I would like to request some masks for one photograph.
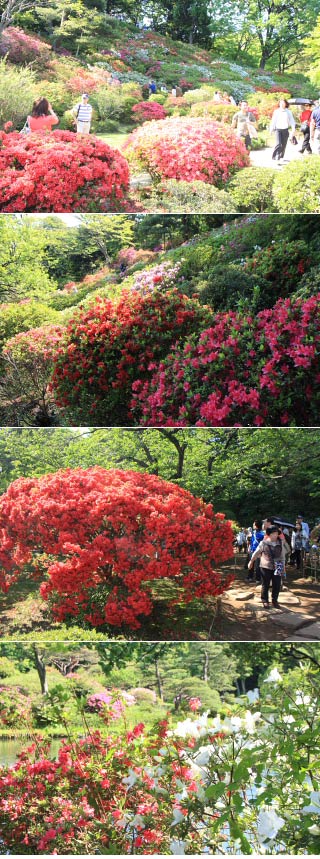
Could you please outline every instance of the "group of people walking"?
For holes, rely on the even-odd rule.
[[[55,125],[59,124],[59,119],[53,110],[51,105],[47,98],[42,97],[34,102],[31,114],[29,114],[22,133],[30,133],[42,131],[52,131]],[[77,133],[86,134],[90,133],[92,114],[92,107],[89,102],[89,96],[85,92],[78,103],[73,107],[71,111],[76,129]]]
[[[275,145],[272,154],[272,159],[278,163],[283,160],[290,135],[293,144],[298,146],[298,141],[295,135],[296,129],[296,123],[288,101],[283,98],[273,113],[270,128],[270,132],[275,134]],[[316,150],[320,154],[320,106],[313,107],[311,102],[303,107],[300,117],[300,130],[303,136],[301,147],[298,151],[302,154],[312,154],[311,140],[315,140]],[[257,138],[256,119],[247,102],[242,101],[232,120],[232,127],[236,130],[237,136],[241,138],[249,150],[252,145],[252,138]]]
[[[290,561],[299,571],[301,567],[303,554],[308,548],[309,540],[309,528],[308,523],[303,521],[303,517],[299,514],[291,534],[288,527],[283,527],[272,518],[268,518],[263,521],[255,520],[252,529],[241,529],[238,534],[236,540],[239,551],[248,551],[248,560],[246,564],[248,571],[247,582],[261,583],[261,597],[264,608],[269,608],[269,593],[271,585],[271,598],[273,607],[280,608],[278,600],[283,581],[286,577],[286,564]]]

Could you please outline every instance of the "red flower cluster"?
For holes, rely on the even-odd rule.
[[[156,102],[144,101],[140,102],[133,106],[132,110],[133,118],[140,122],[155,120],[162,120],[167,116],[167,112],[163,106]]]
[[[131,418],[129,410],[133,382],[146,376],[150,363],[159,362],[179,339],[184,339],[193,332],[201,330],[209,324],[212,318],[211,310],[200,305],[196,299],[190,299],[174,290],[163,293],[157,289],[149,295],[134,291],[123,292],[117,305],[106,299],[99,299],[87,310],[80,310],[70,322],[67,328],[65,341],[56,352],[52,386],[57,403],[61,407],[71,407],[73,417],[98,425],[129,425]]]
[[[0,586],[5,592],[26,567],[41,570],[46,578],[41,587],[41,595],[51,603],[54,616],[59,620],[69,617],[80,617],[95,626],[107,623],[119,628],[123,623],[133,629],[139,628],[142,617],[150,615],[153,609],[151,584],[154,579],[170,578],[179,586],[180,598],[187,602],[197,597],[222,594],[231,580],[212,568],[232,556],[232,529],[222,514],[215,514],[211,506],[182,489],[153,475],[94,467],[86,470],[79,469],[62,471],[35,479],[20,479],[14,482],[0,499]]]
[[[171,178],[189,181],[199,180],[219,186],[224,185],[231,175],[242,167],[249,166],[249,157],[243,143],[228,126],[216,122],[208,118],[199,118],[175,117],[145,125],[135,130],[129,137],[124,149],[128,156],[139,161],[155,178]]]
[[[151,380],[133,383],[135,394],[133,404],[140,423],[153,426],[170,425],[226,426],[239,425],[314,425],[319,422],[320,344],[320,293],[306,301],[279,300],[271,310],[263,310],[254,319],[232,312],[215,314],[214,325],[201,333],[200,338],[195,335],[180,346],[176,347],[156,369]]]
[[[22,136],[17,132],[8,134],[0,131],[0,212],[63,212],[92,210],[94,203],[96,210],[103,211],[117,210],[122,207],[129,183],[129,172],[127,163],[119,151],[114,150],[102,141],[92,136],[81,136],[65,131],[57,131],[52,134],[42,134]]]

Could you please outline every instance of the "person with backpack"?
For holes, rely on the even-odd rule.
[[[249,570],[253,568],[256,559],[260,558],[260,567],[262,583],[261,596],[264,608],[269,608],[269,590],[271,584],[272,594],[272,605],[276,608],[281,608],[278,601],[285,565],[285,553],[284,540],[280,540],[279,530],[277,526],[273,525],[266,528],[266,534],[263,540],[259,544],[252,556],[248,566]]]
[[[253,528],[250,543],[250,561],[259,543],[265,538],[265,534],[262,528],[262,521],[256,519],[253,524]],[[248,571],[249,569],[247,580],[249,582],[253,582],[254,576],[257,583],[261,581],[260,562],[260,558],[257,558],[254,563],[253,567],[251,568],[248,562]]]
[[[301,565],[303,554],[307,548],[308,544],[308,536],[302,525],[300,521],[298,520],[293,530],[291,539],[292,555],[292,563],[296,565],[297,570],[301,570]]]
[[[76,124],[77,133],[85,134],[89,134],[91,125],[92,113],[92,107],[89,103],[89,97],[87,93],[82,94],[81,102],[77,103],[72,110],[72,115],[74,116],[74,120]]]
[[[301,113],[300,119],[301,123],[300,130],[303,135],[303,140],[302,144],[301,149],[298,150],[300,154],[304,154],[305,151],[308,155],[312,154],[312,149],[310,143],[310,126],[312,114],[312,108],[311,103],[308,105],[306,105],[304,109]]]
[[[271,159],[279,161],[283,159],[289,138],[290,129],[291,127],[293,136],[295,129],[295,121],[292,113],[289,107],[289,102],[285,99],[280,99],[279,106],[273,113],[270,129],[270,131],[275,133],[275,142],[276,144]]]
[[[256,119],[254,114],[250,113],[248,105],[246,101],[242,101],[238,112],[234,114],[232,121],[232,128],[236,129],[236,133],[239,138],[243,140],[247,149],[250,149],[252,141],[252,136],[257,136],[255,125]]]

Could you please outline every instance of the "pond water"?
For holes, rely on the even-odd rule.
[[[0,765],[13,765],[16,761],[18,755],[21,750],[25,748],[33,742],[33,738],[27,738],[9,739],[0,739]],[[56,756],[61,743],[61,739],[54,739],[51,744],[51,754]]]

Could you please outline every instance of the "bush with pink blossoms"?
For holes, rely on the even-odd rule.
[[[142,122],[154,120],[161,120],[166,118],[167,112],[164,107],[160,104],[156,102],[148,102],[144,101],[138,103],[133,106],[132,111],[133,119],[140,123]]]
[[[17,27],[7,27],[2,33],[0,37],[0,57],[6,57],[12,63],[19,65],[36,64],[37,66],[45,67],[50,59],[51,45],[43,41],[37,37],[29,34]]]
[[[134,395],[132,407],[140,423],[152,426],[173,425],[223,426],[244,425],[266,426],[289,425],[313,426],[319,424],[320,394],[320,294],[305,301],[288,299],[278,301],[272,309],[263,311],[252,317],[233,312],[216,314],[214,324],[199,335],[195,334],[170,352],[155,370],[151,380],[138,381],[133,384]]]
[[[150,122],[135,130],[129,137],[123,149],[128,159],[136,162],[149,172],[154,179],[170,178],[190,181],[199,180],[221,187],[238,170],[249,165],[249,157],[243,143],[228,126],[206,118],[173,117],[157,122]]]
[[[156,289],[169,289],[176,285],[181,266],[182,261],[174,264],[168,261],[164,261],[164,262],[150,268],[135,273],[132,286],[132,290],[145,294]]]

